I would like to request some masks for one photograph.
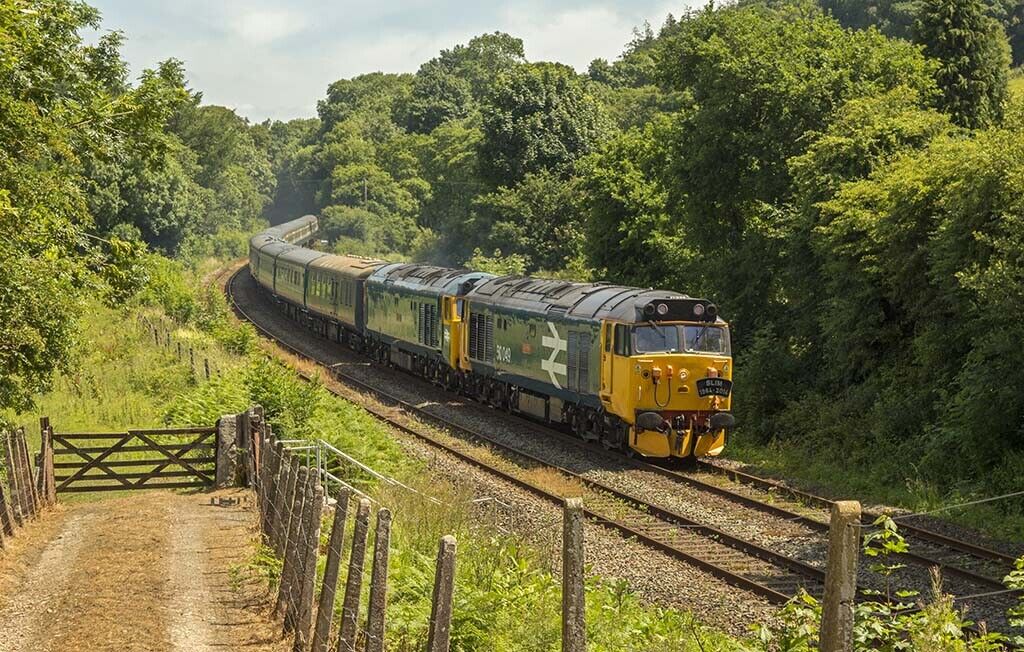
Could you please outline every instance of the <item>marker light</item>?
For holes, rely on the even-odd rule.
[[[657,313],[663,316],[667,314],[669,310],[667,304],[662,303],[657,305]]]
[[[705,309],[703,305],[698,303],[694,305],[693,310],[694,315],[698,317],[703,316]]]

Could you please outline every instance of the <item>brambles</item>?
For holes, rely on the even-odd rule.
[[[954,606],[953,597],[943,592],[941,575],[933,568],[931,594],[927,599],[919,598],[917,592],[891,592],[890,579],[903,564],[887,562],[888,556],[908,551],[908,546],[891,517],[883,515],[876,520],[864,537],[862,550],[865,555],[878,561],[871,565],[871,570],[885,579],[886,592],[862,590],[862,594],[877,599],[858,602],[854,608],[854,651],[859,652],[881,651],[886,652],[995,652],[1003,649],[1003,642],[1024,640],[1019,635],[1014,638],[982,629],[978,635],[968,633],[964,628],[973,624]],[[822,606],[814,597],[802,592],[781,609],[777,625],[758,625],[753,628],[758,645],[744,649],[770,652],[810,652],[817,649]],[[1008,587],[1024,587],[1024,557],[1006,579]],[[1024,603],[1010,612],[1013,627],[1024,626],[1024,621],[1016,620],[1024,611]]]

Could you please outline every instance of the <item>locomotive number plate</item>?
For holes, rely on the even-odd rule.
[[[731,393],[732,381],[721,378],[705,378],[696,380],[697,392],[699,397],[717,396],[728,397]]]

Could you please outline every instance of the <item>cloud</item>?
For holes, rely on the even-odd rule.
[[[128,39],[123,52],[135,74],[169,56],[184,60],[192,88],[202,91],[206,102],[228,105],[254,120],[311,116],[331,81],[373,71],[412,72],[443,48],[449,48],[484,32],[503,31],[523,39],[528,60],[562,61],[583,72],[593,58],[615,59],[632,37],[631,30],[647,20],[657,29],[669,11],[677,13],[705,0],[508,0],[502,4],[455,0],[402,0],[368,5],[356,0],[216,0],[176,0],[89,0],[103,11],[105,29],[123,29]]]
[[[231,30],[246,42],[256,45],[264,45],[293,35],[305,29],[308,24],[306,17],[299,13],[283,9],[267,9],[241,13],[231,26]]]

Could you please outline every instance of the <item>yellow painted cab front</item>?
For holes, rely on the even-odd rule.
[[[727,431],[735,424],[731,411],[733,369],[728,327],[724,321],[717,320],[701,322],[676,321],[621,324],[606,322],[603,329],[601,398],[606,411],[616,415],[628,426],[628,447],[643,455],[654,457],[696,457],[720,454],[724,448]]]

